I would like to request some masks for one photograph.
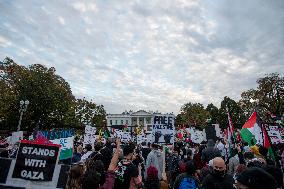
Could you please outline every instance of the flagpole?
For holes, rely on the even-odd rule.
[[[259,100],[257,100],[259,99],[255,100],[256,104],[255,109],[257,121],[258,119],[260,123],[260,125],[263,141],[263,148],[265,143],[264,139],[265,141],[264,133],[264,131],[266,135],[270,144],[272,151],[273,155],[274,155],[277,167],[281,167],[281,165],[280,165],[278,156],[275,151],[273,147],[272,148],[272,143],[269,135],[268,134],[268,133],[265,127],[264,128],[264,123],[260,117],[258,116],[259,108]],[[267,150],[269,150],[268,148]]]

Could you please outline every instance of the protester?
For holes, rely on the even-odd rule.
[[[89,159],[89,157],[92,153],[92,146],[89,144],[88,144],[85,146],[84,153],[81,158],[81,161],[84,162],[85,162],[88,157]]]
[[[212,139],[209,139],[207,144],[207,148],[202,151],[202,153],[201,160],[208,163],[210,160],[215,158],[216,157],[221,157],[221,155],[220,151],[216,148],[215,149],[214,145],[215,147],[214,142]]]
[[[79,145],[79,147],[78,145],[74,154],[73,152],[72,163],[76,163],[80,161],[82,156],[83,149],[81,145]]]
[[[150,166],[154,166],[158,171],[158,177],[160,181],[162,179],[163,165],[162,154],[159,149],[157,144],[152,144],[152,149],[150,153],[148,154],[146,162],[145,170],[147,171],[147,170]]]
[[[202,184],[202,189],[233,189],[234,180],[232,176],[227,174],[226,173],[226,167],[225,162],[222,158],[218,157],[217,157],[213,159],[213,168],[212,172],[208,175],[206,177],[203,181]]]
[[[241,173],[237,178],[237,185],[236,183],[237,189],[276,189],[277,187],[277,183],[275,179],[268,173],[263,170],[263,169],[255,167],[251,168],[250,168]]]
[[[238,153],[237,149],[232,149],[232,156],[229,160],[228,167],[228,174],[234,175],[236,171],[237,167],[240,163],[238,155]]]
[[[174,184],[173,185],[173,189],[186,189],[191,188],[189,189],[194,189],[198,188],[198,179],[195,177],[196,169],[193,162],[191,161],[187,161],[186,164],[186,169],[185,173],[180,174],[175,180]]]
[[[217,146],[217,148],[220,152],[221,155],[223,159],[225,159],[226,153],[226,151],[224,143],[222,139],[219,139],[216,148]]]
[[[159,189],[160,187],[160,181],[158,177],[158,171],[156,167],[152,166],[151,166],[149,167],[148,168],[146,174],[146,178],[144,186],[146,187],[144,188],[151,189]]]
[[[173,187],[174,182],[179,173],[179,163],[180,159],[178,154],[179,148],[177,145],[175,145],[172,153],[168,159],[168,163],[169,179],[168,177],[170,187]]]
[[[78,164],[73,166],[70,170],[68,176],[67,182],[66,185],[66,189],[81,189],[82,187],[82,180],[84,172],[84,167],[83,162],[82,164]]]
[[[185,164],[189,161],[192,161],[192,153],[191,149],[187,149],[185,153],[185,155],[183,159],[179,161],[178,166],[179,164],[179,173],[183,173],[186,172],[186,165],[188,164]]]
[[[123,149],[123,153],[124,157],[123,158],[118,164],[117,168],[115,172],[116,177],[114,187],[116,189],[129,188],[134,182],[134,185],[138,187],[142,185],[142,180],[137,167],[132,163],[134,153],[134,149],[132,145],[125,145]]]

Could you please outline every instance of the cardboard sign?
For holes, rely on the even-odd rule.
[[[58,160],[58,155],[60,146],[55,144],[39,144],[34,142],[28,141],[21,141],[17,156],[15,165],[12,176],[14,178],[19,178],[28,180],[41,181],[51,181],[53,176],[54,170]]]
[[[152,130],[152,134],[154,138],[154,143],[160,143],[173,144],[174,142],[174,117],[172,116],[155,116],[153,120]]]
[[[39,132],[46,138],[54,144],[58,144],[61,146],[61,150],[59,159],[61,160],[65,159],[72,158],[73,152],[74,131],[74,130],[75,129],[61,129],[63,130],[45,131],[37,131]]]

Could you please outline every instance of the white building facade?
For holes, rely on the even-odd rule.
[[[168,115],[174,116],[173,113],[162,114],[157,111],[156,112],[141,110],[134,112],[130,110],[131,111],[125,111],[121,114],[108,114],[107,117],[107,127],[110,128],[117,126],[126,126],[131,128],[131,131],[133,127],[143,127],[146,132],[150,132],[151,131],[149,127],[148,128],[148,124],[149,126],[153,124],[153,120],[155,116],[170,116]]]

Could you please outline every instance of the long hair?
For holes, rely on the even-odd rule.
[[[84,166],[82,165],[74,165],[70,170],[68,176],[67,182],[66,185],[66,189],[81,189],[82,187],[82,180],[84,172]]]

